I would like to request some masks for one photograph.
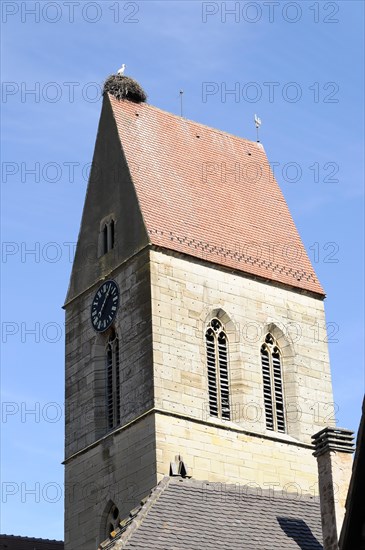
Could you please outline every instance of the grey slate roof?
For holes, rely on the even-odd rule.
[[[284,494],[280,491],[259,491],[240,486],[203,482],[190,479],[174,478],[165,478],[142,503],[140,507],[132,511],[129,518],[121,522],[121,527],[115,534],[115,538],[104,542],[100,547],[104,550],[275,550],[322,550],[322,539],[319,500],[309,495]]]
[[[64,545],[63,541],[59,541],[46,539],[42,539],[30,537],[26,537],[10,535],[0,534],[0,550],[58,550],[64,550]]]

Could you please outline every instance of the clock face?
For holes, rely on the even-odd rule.
[[[96,331],[101,332],[105,331],[112,323],[116,315],[119,304],[119,289],[114,280],[108,280],[101,285],[97,291],[93,300],[91,308],[91,319],[93,327]]]

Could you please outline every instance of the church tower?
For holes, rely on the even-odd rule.
[[[324,292],[316,276],[261,145],[165,112],[144,102],[144,94],[131,78],[113,77],[104,98],[73,268],[66,301],[66,343],[65,550],[94,550],[161,479],[179,469],[198,481],[317,494],[317,467],[310,436],[334,422],[332,392],[323,302]]]

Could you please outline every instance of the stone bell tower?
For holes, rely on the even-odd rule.
[[[183,471],[197,480],[279,488],[289,491],[317,492],[317,466],[312,454],[311,435],[334,421],[328,414],[333,401],[327,346],[325,339],[324,295],[261,145],[159,110],[145,103],[145,93],[133,79],[114,75],[107,81],[73,269],[66,301],[66,342],[65,549],[95,549],[116,525],[171,470],[175,455],[183,457]],[[314,338],[313,325],[321,328],[323,338]]]

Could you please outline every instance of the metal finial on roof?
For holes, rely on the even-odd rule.
[[[170,470],[169,474],[171,477],[176,476],[182,477],[183,478],[187,477],[191,477],[189,474],[189,470],[181,455],[176,455],[175,457],[175,461],[170,463]]]
[[[257,133],[257,140],[258,144],[260,142],[259,137],[259,129],[261,125],[261,120],[255,113],[254,118],[254,120]]]
[[[182,118],[183,114],[183,94],[184,92],[181,88],[179,93],[180,95],[180,115]]]

